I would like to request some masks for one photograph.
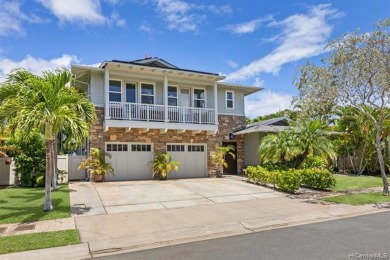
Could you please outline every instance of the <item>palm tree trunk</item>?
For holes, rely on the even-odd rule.
[[[382,152],[381,142],[381,138],[380,134],[381,132],[377,127],[376,136],[376,140],[375,145],[377,150],[377,154],[380,167],[381,175],[383,183],[383,195],[388,196],[389,196],[388,182],[386,176],[384,158]]]
[[[52,151],[52,165],[53,169],[52,186],[53,190],[57,190],[58,189],[57,184],[57,167],[58,151],[57,147],[58,141],[58,135],[56,135],[54,139]]]
[[[52,154],[53,140],[51,139],[47,139],[46,142],[46,163],[45,182],[45,202],[43,210],[44,212],[51,211],[53,208],[51,198],[51,190],[52,170]]]

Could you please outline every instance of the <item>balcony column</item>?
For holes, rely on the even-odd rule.
[[[214,124],[218,125],[218,94],[217,85],[217,81],[215,81],[214,84],[213,88],[214,100],[214,110],[215,110],[214,112],[215,120]]]
[[[109,70],[106,64],[106,66],[104,69],[104,99],[105,109],[104,113],[105,115],[105,119],[110,119],[109,112]]]
[[[164,77],[163,88],[164,104],[164,116],[165,122],[169,122],[168,115],[168,77],[166,74]]]

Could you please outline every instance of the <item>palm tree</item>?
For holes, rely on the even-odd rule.
[[[324,157],[330,160],[334,160],[336,157],[332,142],[329,138],[329,134],[324,130],[325,126],[319,121],[308,121],[302,122],[298,125],[290,127],[289,129],[276,135],[274,134],[268,135],[264,137],[259,147],[258,152],[262,163],[271,162],[275,163],[278,162],[284,163],[291,162],[293,166],[298,167],[308,156],[319,156]]]
[[[45,139],[46,147],[45,197],[44,211],[49,211],[53,209],[51,201],[51,181],[53,173],[53,148],[54,138],[64,126],[72,133],[72,137],[78,140],[86,139],[90,134],[90,130],[93,125],[96,116],[94,107],[84,94],[80,93],[73,87],[66,86],[71,80],[71,75],[69,71],[65,69],[59,69],[52,72],[44,72],[42,77],[33,74],[23,69],[19,69],[11,72],[0,88],[0,124],[6,124],[12,133],[17,130],[23,133],[28,133],[35,130],[43,134]]]
[[[291,136],[291,143],[296,150],[296,155],[292,158],[292,162],[295,167],[298,167],[307,157],[312,156],[319,156],[331,160],[336,160],[336,153],[334,149],[333,145],[329,137],[329,133],[325,131],[325,125],[316,119],[312,121],[306,121],[302,122],[298,125],[294,126],[287,130],[287,135]]]
[[[277,134],[269,134],[263,138],[258,150],[258,154],[261,162],[264,163],[270,162],[274,163],[278,162],[285,163],[291,159],[295,154],[295,147],[291,143],[291,138],[287,131],[284,131]]]

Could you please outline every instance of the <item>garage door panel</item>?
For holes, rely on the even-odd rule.
[[[171,154],[173,160],[181,163],[181,165],[178,172],[171,172],[169,178],[182,178],[207,177],[207,153],[206,144],[167,144],[167,152]]]
[[[114,169],[115,176],[107,176],[106,180],[133,180],[152,179],[152,171],[149,163],[153,158],[153,144],[147,143],[106,143],[106,150],[112,155],[111,159],[107,158],[107,161],[111,163]]]

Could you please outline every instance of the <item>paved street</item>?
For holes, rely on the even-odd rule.
[[[248,234],[171,246],[100,258],[101,259],[195,259],[390,259],[390,212],[380,213],[319,223]]]

